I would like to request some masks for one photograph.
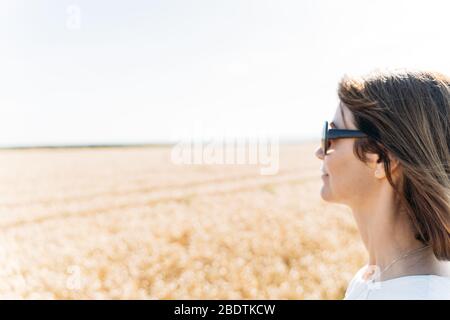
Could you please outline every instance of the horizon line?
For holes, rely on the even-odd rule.
[[[179,143],[179,141],[173,142],[166,141],[164,142],[155,142],[133,143],[95,143],[79,144],[75,143],[63,144],[35,144],[13,145],[0,145],[0,150],[18,150],[41,149],[82,149],[89,148],[87,149],[108,148],[129,148],[162,147],[166,147],[173,146]],[[299,144],[312,142],[316,142],[318,138],[306,138],[302,139],[288,138],[279,139],[280,145]],[[199,143],[203,143],[206,141],[202,141]]]

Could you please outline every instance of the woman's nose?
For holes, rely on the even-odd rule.
[[[320,159],[323,160],[323,152],[322,147],[318,147],[315,152],[315,156]]]

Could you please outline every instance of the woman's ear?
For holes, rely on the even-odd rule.
[[[397,158],[393,156],[390,152],[387,152],[387,156],[389,157],[390,167],[390,173],[394,180],[399,175],[401,167],[399,162]],[[386,172],[387,168],[385,167],[383,159],[380,157],[376,160],[375,177],[379,178],[383,178],[386,176]]]
[[[392,154],[391,152],[387,151],[387,156],[389,157],[390,165],[391,174],[393,174],[400,169],[400,163],[398,159],[393,155]]]

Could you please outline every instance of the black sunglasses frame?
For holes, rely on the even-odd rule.
[[[326,155],[328,150],[328,141],[333,139],[350,138],[361,138],[368,137],[366,134],[358,130],[340,129],[338,129],[328,128],[328,121],[325,121],[322,134],[322,149],[324,153],[324,155]]]

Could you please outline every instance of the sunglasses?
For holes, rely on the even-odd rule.
[[[321,142],[322,144],[322,150],[326,156],[329,145],[329,140],[335,139],[348,138],[360,138],[367,137],[367,135],[362,132],[358,130],[338,129],[328,128],[328,121],[325,121],[323,129]]]

